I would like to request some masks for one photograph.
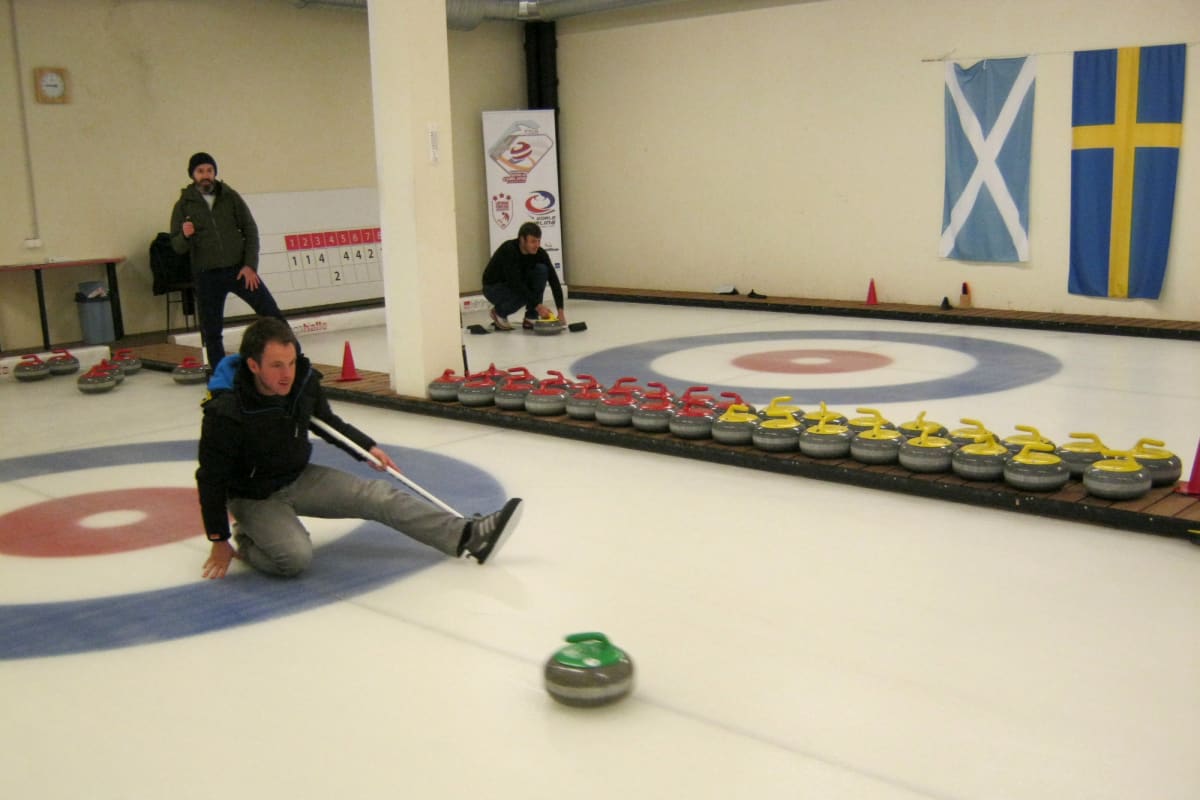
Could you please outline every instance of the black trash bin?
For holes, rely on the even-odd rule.
[[[80,283],[75,298],[79,313],[80,325],[84,343],[88,345],[108,344],[115,341],[115,336],[110,298],[103,283],[97,282]]]

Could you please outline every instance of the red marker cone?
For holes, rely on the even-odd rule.
[[[1176,487],[1176,492],[1193,496],[1200,496],[1200,444],[1198,444],[1190,478],[1187,482],[1179,482]]]
[[[868,305],[877,305],[878,303],[874,279],[872,278],[870,281],[866,303]]]
[[[972,308],[972,301],[970,288],[968,282],[963,282],[962,285],[959,308],[967,309]]]
[[[347,382],[361,380],[361,376],[357,373],[349,341],[345,342],[342,368],[339,382]]]

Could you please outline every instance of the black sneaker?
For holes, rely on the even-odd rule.
[[[472,557],[481,565],[500,549],[516,527],[522,510],[522,499],[514,498],[508,501],[501,510],[482,516],[477,516],[469,521],[465,543],[462,555]]]
[[[490,316],[496,329],[500,331],[513,331],[513,326],[505,318],[500,316],[493,308],[490,312]]]

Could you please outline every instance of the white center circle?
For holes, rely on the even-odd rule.
[[[146,519],[147,515],[144,511],[133,509],[115,510],[95,514],[79,519],[78,524],[83,527],[95,529],[119,527],[134,524]]]

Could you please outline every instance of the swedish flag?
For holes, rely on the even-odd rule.
[[[1181,138],[1186,45],[1174,45],[1077,52],[1074,61],[1072,177],[1069,292],[1076,294],[1126,298],[1158,298],[1167,263]]]

